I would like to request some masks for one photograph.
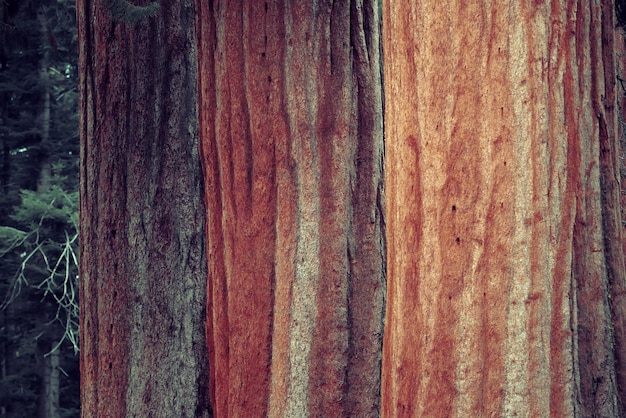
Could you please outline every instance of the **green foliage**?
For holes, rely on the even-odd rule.
[[[142,22],[146,20],[150,17],[156,16],[159,6],[157,2],[153,2],[146,6],[138,6],[131,3],[127,0],[108,0],[107,4],[114,20],[122,21],[134,24]]]
[[[77,243],[78,235],[78,191],[67,192],[60,186],[65,178],[56,171],[53,175],[51,187],[41,193],[26,189],[21,192],[21,204],[16,207],[11,217],[18,227],[0,226],[0,236],[6,236],[0,255],[11,253],[19,254],[19,264],[4,302],[0,305],[0,309],[5,309],[27,288],[43,301],[53,302],[56,307],[54,315],[47,318],[49,323],[57,322],[62,328],[57,346],[67,339],[78,352],[78,295],[76,278],[78,273]]]
[[[75,231],[77,223],[77,206],[78,192],[67,193],[62,187],[58,185],[58,177],[52,181],[56,182],[46,192],[38,192],[30,190],[22,190],[21,195],[21,203],[10,217],[18,223],[28,225],[29,229],[37,229],[45,226],[49,228],[59,224],[63,227],[71,226]]]
[[[51,352],[70,345],[75,355],[78,349],[78,294],[77,281],[78,267],[77,244],[78,232],[77,227],[78,193],[66,191],[61,185],[65,179],[59,173],[61,167],[57,167],[48,190],[40,192],[25,189],[21,193],[21,203],[16,206],[11,217],[15,226],[0,226],[1,249],[0,260],[6,261],[5,265],[13,265],[13,277],[5,286],[5,297],[0,307],[0,311],[6,314],[3,333],[8,343],[12,365],[21,367],[1,381],[0,385],[15,387],[13,380],[20,382],[18,391],[11,389],[9,393],[13,403],[29,403],[39,387],[37,372],[30,367],[37,362],[37,344],[43,343]],[[75,359],[67,364],[79,374]],[[71,360],[71,356],[66,351],[65,356]]]
[[[22,231],[12,227],[6,226],[0,226],[0,257],[6,254],[21,244],[27,235],[26,231]]]

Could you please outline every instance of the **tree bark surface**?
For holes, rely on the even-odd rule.
[[[198,1],[200,104],[200,120],[208,215],[209,288],[208,333],[211,367],[211,395],[217,417],[268,416],[378,416],[380,402],[380,368],[385,277],[384,262],[382,102],[378,4],[372,1],[321,3],[294,1],[250,1],[218,3]]]
[[[120,19],[112,21],[107,1],[79,0],[77,4],[79,33],[81,169],[80,204],[81,247],[80,273],[81,327],[81,404],[83,417],[205,417],[211,415],[208,390],[208,351],[206,347],[206,252],[204,237],[205,213],[197,127],[196,65],[193,2],[189,0],[161,2],[157,16],[134,25]]]
[[[626,27],[618,26],[615,31],[615,44],[616,70],[618,83],[616,85],[616,91],[618,110],[618,136],[621,160],[620,166],[621,182],[621,192],[620,199],[622,219],[622,237],[626,232],[626,157],[626,128]],[[623,251],[626,255],[626,240],[623,239],[622,243]]]
[[[388,285],[383,353],[382,416],[607,416],[624,416],[624,263],[620,237],[613,48],[613,1],[494,2],[426,1],[384,1],[386,184],[387,195]]]

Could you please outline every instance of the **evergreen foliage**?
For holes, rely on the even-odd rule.
[[[107,3],[109,9],[114,19],[117,20],[127,22],[133,24],[139,23],[146,20],[150,17],[156,16],[159,6],[157,2],[153,2],[146,6],[138,6],[133,4],[126,0],[108,0]]]
[[[60,358],[58,383],[60,391],[58,414],[65,417],[79,416],[78,357],[75,352],[78,346],[77,229],[78,183],[77,82],[75,8],[73,0],[3,0],[0,7],[0,417],[29,417],[38,415],[38,404],[44,389],[42,373],[52,353]],[[49,97],[49,125],[41,122],[47,107],[45,97]],[[44,183],[40,180],[46,171],[50,171],[49,180]]]

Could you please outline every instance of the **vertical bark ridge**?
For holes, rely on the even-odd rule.
[[[623,82],[626,72],[626,39],[623,27],[619,26],[615,28],[614,38],[615,50],[615,69],[618,81],[614,87],[616,96],[617,106],[616,110],[618,123],[617,124],[617,143],[613,146],[617,148],[618,156],[623,156],[625,152],[624,144],[624,140],[626,133],[625,127],[626,115],[626,97]],[[626,292],[619,286],[624,286],[624,280],[620,279],[620,274],[616,274],[612,280],[612,291],[615,296],[615,300],[612,300],[613,306],[612,305],[613,314],[617,316],[614,320],[614,324],[616,331],[616,344],[621,353],[617,358],[618,364],[618,382],[621,392],[622,405],[626,405],[626,396],[623,391],[626,386],[624,382],[624,363],[626,359],[625,355],[623,351],[626,344],[623,332],[626,332],[626,325],[619,325],[623,320],[620,313],[616,313],[621,305],[621,299]],[[624,179],[624,169],[625,163],[623,158],[619,158],[617,173],[613,174],[618,176],[619,181],[619,201],[621,217],[619,226],[620,228],[622,247],[622,256],[626,251],[626,241],[624,238],[624,233],[626,214],[626,185]],[[609,174],[608,181],[612,177]],[[609,148],[612,146],[609,141]]]
[[[202,145],[208,212],[209,283],[208,342],[212,355],[211,392],[218,416],[376,416],[380,399],[380,362],[384,282],[384,240],[382,236],[382,107],[377,6],[372,2],[320,3],[269,1],[213,5],[197,2],[200,45],[215,45],[215,50],[205,49],[199,58]],[[364,45],[365,31],[369,31],[370,44]]]
[[[386,288],[385,269],[385,254],[386,248],[384,222],[384,207],[382,119],[383,115],[382,94],[382,64],[380,30],[381,18],[378,2],[356,1],[351,4],[351,35],[356,84],[351,99],[354,115],[349,125],[357,140],[353,156],[354,171],[350,179],[351,209],[350,236],[348,240],[348,320],[350,327],[347,358],[346,384],[349,389],[344,396],[344,410],[349,411],[355,416],[380,416],[380,388],[382,351],[381,346],[383,327],[382,310]]]
[[[580,75],[588,89],[582,90],[581,101],[590,103],[583,114],[586,130],[581,133],[588,135],[590,146],[582,149],[581,188],[585,192],[579,195],[580,203],[577,212],[576,228],[582,232],[579,240],[575,235],[575,241],[580,249],[575,266],[574,276],[577,281],[577,293],[579,304],[578,354],[580,365],[580,393],[581,411],[583,415],[596,414],[608,416],[623,415],[624,409],[618,377],[622,380],[624,367],[619,361],[623,355],[623,291],[625,278],[623,254],[620,247],[621,238],[620,234],[615,172],[617,168],[615,141],[615,78],[613,28],[614,2],[607,1],[599,3],[579,6],[579,25],[589,29],[580,31],[585,44],[589,46],[589,54],[579,53],[578,61],[589,60]]]
[[[600,125],[600,175],[603,216],[604,244],[607,262],[607,272],[610,295],[609,301],[614,333],[617,388],[622,409],[626,404],[626,310],[622,308],[626,305],[626,271],[623,247],[624,237],[622,231],[620,203],[621,184],[620,171],[620,154],[618,120],[619,107],[617,103],[619,91],[617,84],[617,64],[620,48],[617,44],[624,41],[616,27],[615,8],[613,2],[603,2],[599,10],[598,21],[601,31],[597,36],[601,48],[597,56],[604,63],[603,70],[604,90],[596,92],[596,97],[604,98],[603,102],[596,102],[600,109],[599,121]]]
[[[205,417],[211,415],[208,397],[208,361],[205,343],[206,295],[206,259],[203,194],[198,141],[196,104],[195,39],[192,1],[162,3],[156,18],[137,25],[112,21],[106,2],[84,2],[77,3],[80,42],[81,174],[81,383],[82,416],[150,416],[156,412],[168,416]]]
[[[198,98],[199,120],[200,150],[204,180],[206,201],[210,200],[216,208],[223,208],[221,190],[221,174],[222,168],[215,164],[206,164],[218,155],[216,142],[205,143],[201,138],[215,137],[216,128],[214,123],[206,123],[206,119],[202,116],[214,111],[217,101],[217,91],[212,84],[207,83],[202,80],[214,80],[216,71],[213,52],[216,47],[217,31],[213,10],[213,2],[209,1],[203,6],[196,4],[196,18],[198,65]],[[228,333],[228,327],[214,327],[214,322],[223,321],[228,323],[228,302],[223,284],[216,280],[207,280],[207,309],[206,336],[210,365],[221,364],[228,364],[227,351],[221,346],[214,344],[215,340],[222,341]],[[226,277],[225,252],[225,245],[224,240],[207,240],[208,277]],[[220,396],[218,404],[216,386],[216,375],[212,371],[209,375],[209,387],[211,402],[214,411],[225,410],[228,398]],[[221,210],[207,211],[207,236],[221,227],[223,219]]]
[[[622,346],[612,329],[621,325],[620,304],[612,299],[621,296],[623,261],[613,247],[621,243],[615,217],[617,201],[607,179],[615,178],[613,92],[612,41],[603,27],[611,22],[600,13],[613,5],[590,2],[497,3],[486,1],[479,6],[457,3],[425,2],[385,2],[383,33],[385,56],[386,173],[388,220],[388,294],[383,359],[383,415],[502,416],[619,416],[622,412],[617,393],[614,340],[619,353]],[[604,269],[606,256],[615,258],[614,275]],[[600,203],[607,190],[613,205]]]

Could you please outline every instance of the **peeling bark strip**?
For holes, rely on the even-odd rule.
[[[388,251],[388,287],[383,355],[382,416],[624,416],[624,259],[620,250],[619,207],[616,190],[615,95],[613,52],[613,5],[611,1],[494,2],[384,1],[386,168]]]
[[[200,116],[208,216],[209,276],[208,334],[211,368],[211,394],[216,416],[378,416],[380,399],[380,373],[384,279],[384,236],[382,214],[382,109],[378,5],[375,1],[321,3],[270,1],[197,2],[199,36]]]
[[[77,5],[79,33],[81,167],[80,206],[81,245],[81,404],[83,417],[205,417],[210,415],[208,388],[208,351],[205,344],[206,262],[202,176],[198,148],[195,44],[193,1],[187,0],[162,2],[157,18],[143,24],[113,23],[105,1],[79,1]]]

